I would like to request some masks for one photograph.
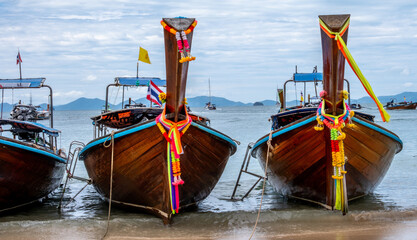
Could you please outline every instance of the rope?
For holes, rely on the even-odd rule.
[[[108,211],[107,224],[106,231],[103,237],[101,238],[103,239],[107,236],[109,228],[110,219],[111,213],[112,192],[113,173],[113,169],[114,151],[114,132],[113,130],[108,138],[104,141],[103,146],[106,148],[112,146],[111,161],[111,166],[110,183],[110,187],[109,206]],[[111,140],[109,144],[106,144],[106,143],[109,139],[109,137]]]
[[[261,198],[260,205],[258,211],[257,218],[254,226],[250,238],[249,236],[249,240],[252,239],[253,236],[256,230],[259,219],[263,201],[264,193],[266,182],[267,176],[267,172],[269,157],[269,152],[273,147],[271,143],[272,139],[272,131],[270,131],[269,138],[267,142],[268,148],[264,174],[263,181],[262,193]]]

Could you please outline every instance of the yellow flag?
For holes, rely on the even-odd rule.
[[[146,63],[151,64],[147,50],[141,47],[140,47],[138,60]]]

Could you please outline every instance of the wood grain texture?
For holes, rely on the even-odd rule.
[[[333,115],[341,114],[343,106],[340,109],[340,104],[342,99],[340,94],[343,89],[345,58],[338,48],[337,43],[334,38],[331,38],[320,28],[322,46],[323,64],[323,90],[327,92],[326,100],[327,112]],[[320,18],[332,31],[339,32],[343,26],[345,22],[349,19],[350,15],[321,15]],[[348,28],[343,35],[342,38],[347,45],[348,32]]]
[[[60,162],[49,156],[39,153],[35,153],[30,151],[0,143],[0,212],[6,209],[12,208],[30,203],[46,196],[58,187],[63,177],[65,170],[65,162]],[[9,142],[32,148],[34,148],[28,144],[4,137],[0,137],[0,139]]]
[[[316,132],[313,128],[316,124],[315,121],[273,138],[272,143],[274,147],[269,157],[268,171],[268,180],[278,192],[284,195],[297,197],[318,202],[327,205],[335,200],[329,199],[328,188],[328,182],[332,173],[328,173],[326,169],[330,169],[333,167],[326,160],[329,153],[326,138],[330,138],[325,131]],[[347,136],[344,142],[345,150],[345,154],[348,160],[346,164],[347,173],[346,178],[348,199],[353,199],[371,193],[378,185],[385,175],[392,161],[395,154],[401,150],[401,143],[373,129],[359,123],[355,123],[355,128],[343,128]],[[253,155],[257,157],[262,167],[265,168],[267,148],[267,144],[263,144],[253,150]],[[306,119],[302,119],[292,124],[286,126],[274,132],[285,131],[285,129]],[[387,132],[389,131],[364,119],[360,119],[363,121]]]
[[[143,210],[153,213],[168,222],[171,218],[167,169],[167,142],[156,125],[137,132],[115,139],[113,183],[113,200],[125,203],[143,206]],[[206,198],[215,186],[223,171],[229,157],[236,151],[235,147],[226,141],[194,126],[190,126],[182,138],[184,153],[180,158],[182,178],[185,182],[179,189],[181,207],[194,205]],[[85,151],[80,156],[84,161],[88,173],[93,182],[94,186],[103,197],[109,198],[109,191],[111,148],[105,148],[102,143]],[[160,213],[159,211],[165,212],[166,216]],[[126,131],[130,128],[121,131]]]
[[[184,102],[187,79],[189,62],[179,63],[181,56],[178,50],[177,41],[175,35],[171,33],[164,29],[165,54],[166,64],[167,97],[166,102],[167,113],[174,113],[174,122],[178,121],[179,113],[183,113],[184,106]],[[182,26],[180,30],[184,28],[187,29],[192,23],[191,19],[183,19],[180,18],[176,19],[163,19],[166,20],[170,20],[166,22],[173,27]],[[187,34],[187,39],[191,51],[193,32],[192,33]],[[189,26],[185,26],[185,24]]]

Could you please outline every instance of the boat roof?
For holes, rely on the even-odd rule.
[[[323,74],[321,73],[294,73],[293,80],[296,82],[305,82],[322,81],[323,79]]]
[[[0,126],[9,124],[10,125],[14,128],[32,132],[42,132],[52,136],[56,136],[57,137],[61,131],[58,130],[53,128],[48,127],[39,123],[24,121],[15,120],[7,119],[0,119]]]
[[[0,89],[7,89],[26,88],[41,88],[45,80],[45,78],[24,78],[22,79],[0,79]]]
[[[115,83],[120,85],[129,86],[148,86],[150,81],[151,81],[156,85],[160,87],[166,87],[166,80],[163,80],[159,78],[153,77],[116,77],[115,79]]]

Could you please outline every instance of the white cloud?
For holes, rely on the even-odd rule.
[[[155,1],[141,2],[125,0],[121,1],[84,0],[62,1],[39,0],[35,1],[10,1],[1,5],[0,35],[0,70],[3,78],[16,77],[15,57],[19,46],[23,59],[23,76],[46,76],[48,82],[54,89],[58,101],[74,100],[87,92],[89,98],[97,97],[104,98],[105,87],[117,76],[135,76],[139,44],[148,50],[152,64],[139,64],[139,75],[165,78],[165,65],[162,28],[159,23],[162,17],[184,16],[195,17],[199,21],[193,36],[192,53],[198,59],[190,64],[188,93],[197,94],[207,88],[206,83],[193,82],[194,79],[206,79],[210,76],[216,89],[215,94],[244,102],[275,98],[275,89],[291,76],[296,65],[308,72],[314,66],[322,67],[321,46],[317,15],[332,12],[351,13],[348,46],[360,68],[370,82],[379,82],[371,86],[377,94],[382,95],[399,90],[391,79],[408,78],[414,69],[404,64],[417,61],[417,41],[410,41],[416,38],[417,26],[411,21],[404,21],[402,16],[417,17],[417,4],[409,1],[382,2],[356,1],[343,3],[327,0],[312,1],[304,0],[290,0],[282,1],[264,0],[260,1],[242,0],[223,1],[215,0],[207,2],[194,0],[189,2],[167,1]],[[361,84],[355,80],[351,70],[346,70],[346,76],[351,77],[351,89],[361,89]]]
[[[411,82],[407,82],[403,84],[403,86],[409,88],[407,87],[411,87],[415,84]]]
[[[83,91],[79,91],[71,90],[73,91],[63,92],[56,92],[54,93],[54,97],[79,97],[84,95],[84,92]]]
[[[406,76],[410,75],[410,70],[408,68],[404,68],[401,72],[401,74],[406,75]]]
[[[97,80],[97,76],[93,75],[89,75],[82,80],[84,81],[91,82],[95,82],[93,81]]]

